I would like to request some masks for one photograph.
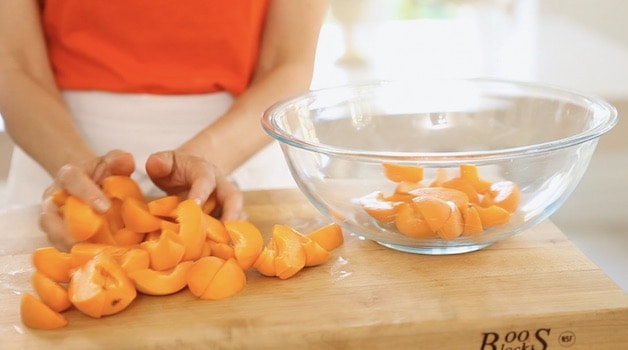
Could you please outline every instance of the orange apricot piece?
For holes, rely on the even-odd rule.
[[[36,249],[33,254],[32,259],[35,269],[41,272],[48,277],[57,282],[62,283],[67,283],[70,279],[70,272],[73,266],[71,254],[60,251],[54,247],[50,246]]]
[[[114,245],[118,245],[122,246],[139,244],[144,241],[146,234],[144,233],[139,233],[126,227],[124,227],[119,229],[112,234],[112,238],[114,242]]]
[[[67,289],[58,283],[42,273],[38,271],[35,271],[31,279],[32,284],[41,301],[56,312],[61,312],[67,310],[72,305],[69,299]]]
[[[282,279],[286,279],[292,277],[305,266],[306,258],[305,252],[301,244],[301,241],[297,234],[292,230],[288,229],[286,225],[274,225],[272,229],[272,239],[274,242],[277,252],[274,260],[275,262],[276,276]]]
[[[331,253],[314,240],[298,231],[293,228],[286,226],[288,230],[289,229],[293,230],[298,236],[301,241],[301,245],[305,253],[306,258],[305,262],[305,266],[307,267],[320,265],[327,261],[331,255]]]
[[[452,240],[458,237],[462,234],[464,227],[463,219],[462,215],[460,211],[453,202],[449,201],[445,202],[450,206],[451,211],[449,216],[440,228],[436,230],[439,237],[446,240]]]
[[[103,223],[102,217],[93,210],[91,206],[74,196],[69,196],[66,200],[62,208],[64,222],[69,233],[74,240],[79,241],[85,241],[95,234]]]
[[[86,240],[87,242],[111,245],[115,245],[116,243],[112,233],[108,224],[103,221],[103,223],[96,232],[96,233]]]
[[[160,233],[159,239],[155,240],[142,242],[140,246],[149,253],[150,261],[150,268],[158,271],[162,271],[171,269],[181,262],[185,251],[185,249],[182,238],[176,233],[170,230],[165,230]]]
[[[399,182],[395,188],[394,192],[396,193],[403,194],[407,194],[411,192],[413,190],[418,188],[425,187],[426,186],[422,184],[417,182],[416,182],[403,181]]]
[[[146,201],[139,186],[136,181],[129,176],[119,175],[111,175],[102,180],[101,187],[106,196],[110,198],[116,198],[123,201],[127,198],[134,198],[143,202]]]
[[[176,212],[177,221],[180,225],[179,234],[182,239],[185,250],[182,260],[185,261],[191,260],[193,261],[198,259],[202,254],[207,234],[206,235],[205,218],[200,206],[193,199],[186,199],[188,200],[181,201],[177,207]]]
[[[204,204],[202,205],[202,209],[203,213],[210,214],[217,208],[218,204],[217,196],[216,192],[212,192],[212,193],[208,198]]]
[[[505,224],[510,220],[511,213],[505,209],[496,205],[492,205],[488,207],[483,207],[479,205],[472,204],[476,209],[481,220],[482,226],[485,227],[497,226]]]
[[[188,272],[195,262],[192,261],[182,261],[173,268],[165,271],[159,271],[148,268],[132,271],[127,275],[134,281],[136,289],[143,294],[159,296],[173,294],[180,291],[188,285],[187,276]]]
[[[229,244],[225,243],[215,242],[211,240],[207,240],[205,243],[208,245],[211,252],[211,255],[226,260],[230,258],[235,258],[235,252],[233,247]]]
[[[307,237],[313,240],[319,244],[323,248],[328,251],[332,251],[344,243],[344,238],[341,226],[336,223],[331,223],[314,230],[307,234]]]
[[[475,203],[479,203],[479,196],[477,191],[471,182],[467,179],[461,177],[457,177],[449,180],[445,181],[441,184],[441,187],[449,188],[458,190],[466,194],[469,201]]]
[[[431,228],[427,221],[423,217],[421,213],[414,203],[404,203],[399,206],[395,222],[396,227],[399,232],[410,237],[417,238],[431,238],[436,237],[436,233]]]
[[[103,253],[111,256],[116,259],[126,253],[130,249],[133,247],[129,246],[117,246],[105,244],[85,242],[79,242],[70,248],[71,264],[72,268],[80,267],[96,256]]]
[[[462,164],[459,166],[460,172],[460,177],[467,179],[474,187],[478,193],[483,194],[487,192],[490,188],[491,182],[490,182],[479,177],[478,170],[476,166],[472,164]]]
[[[20,307],[20,312],[22,323],[30,328],[45,330],[56,329],[64,327],[68,324],[67,319],[61,314],[55,311],[43,302],[38,299],[33,295],[28,293],[23,293],[21,298]]]
[[[208,214],[204,214],[204,217],[206,226],[206,230],[207,238],[215,242],[224,243],[230,243],[231,239],[229,234],[223,222],[212,216]]]
[[[178,233],[180,229],[180,225],[179,223],[167,220],[162,220],[160,229],[161,231],[166,230],[170,230]]]
[[[141,200],[129,196],[122,201],[121,214],[125,227],[139,233],[145,233],[155,231],[160,229],[162,219],[153,215],[149,212],[147,204]]]
[[[189,270],[186,278],[189,291],[196,297],[201,297],[220,268],[225,262],[225,260],[214,256],[206,256],[195,261]]]
[[[400,182],[404,181],[409,182],[418,182],[422,181],[423,177],[423,168],[419,166],[411,165],[406,165],[391,163],[383,163],[384,171],[386,177],[390,180],[394,182]]]
[[[398,205],[402,202],[396,202],[385,199],[383,193],[379,192],[374,192],[370,194],[360,198],[360,204],[366,213],[381,223],[386,224],[394,222]]]
[[[240,265],[235,259],[231,258],[231,259],[226,260],[212,278],[207,287],[200,297],[201,299],[214,300],[220,300],[234,295],[241,291],[246,286],[246,276],[244,271]]]
[[[479,234],[481,234],[484,230],[481,219],[477,210],[475,206],[470,206],[463,218],[464,223],[463,228],[463,235],[468,236]]]
[[[435,171],[435,176],[431,183],[430,182],[429,187],[442,187],[442,184],[449,179],[447,172],[447,170],[443,168],[437,168]]]
[[[492,205],[496,205],[512,213],[516,211],[521,199],[521,194],[519,188],[513,181],[503,180],[491,184],[489,191],[486,193],[482,202],[482,206],[486,207]]]
[[[439,199],[446,201],[450,201],[454,202],[463,215],[468,210],[469,204],[469,199],[467,195],[463,192],[456,189],[443,187],[424,187],[426,188],[421,188],[411,191],[411,194],[414,196],[413,201],[417,200],[417,198],[433,197]]]
[[[224,225],[230,237],[234,250],[235,259],[241,267],[245,270],[251,267],[260,253],[264,245],[263,236],[257,227],[249,221],[243,220],[224,221]]]
[[[276,246],[272,238],[263,249],[256,260],[253,266],[259,273],[265,276],[272,277],[276,276],[275,260],[276,256],[277,250]]]
[[[68,288],[68,292],[70,300],[75,307],[82,312],[92,317],[97,318],[117,313],[125,309],[135,298],[137,293],[132,281],[127,276],[127,274],[117,261],[111,256],[105,253],[101,253],[92,258],[84,265],[73,272]]]
[[[148,202],[147,206],[150,213],[155,216],[167,218],[176,218],[176,209],[180,201],[178,197],[174,195],[170,195],[154,199]]]
[[[422,218],[430,227],[431,231],[436,232],[440,229],[451,215],[453,210],[449,203],[453,203],[453,202],[444,200],[437,197],[425,196],[421,196],[414,199],[413,207],[420,212]],[[456,208],[454,204],[454,209]]]
[[[64,205],[66,200],[70,195],[65,189],[62,189],[54,191],[52,195],[53,201],[58,207],[60,207]]]
[[[132,248],[117,258],[116,259],[120,265],[127,274],[132,271],[149,268],[150,266],[150,255],[146,250],[138,248]]]

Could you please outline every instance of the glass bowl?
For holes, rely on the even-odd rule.
[[[262,127],[279,142],[295,183],[316,208],[342,226],[345,230],[400,251],[427,254],[452,254],[474,251],[531,228],[549,217],[567,200],[585,173],[600,137],[614,127],[618,119],[616,109],[603,100],[551,86],[513,81],[482,79],[461,80],[397,81],[378,81],[317,90],[275,104],[263,114]]]

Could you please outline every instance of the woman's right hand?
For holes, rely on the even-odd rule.
[[[58,207],[53,200],[53,194],[61,189],[91,205],[96,212],[105,213],[110,207],[110,201],[101,189],[100,185],[103,179],[111,175],[131,175],[135,168],[133,156],[129,153],[119,150],[112,150],[104,155],[80,162],[66,164],[59,170],[53,182],[44,193],[41,211],[39,217],[39,227],[47,234],[50,241],[55,247],[67,251],[75,242],[66,230],[63,220],[59,213]]]

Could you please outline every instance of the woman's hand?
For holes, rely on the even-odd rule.
[[[54,203],[53,194],[59,190],[64,190],[91,205],[96,212],[103,213],[110,209],[111,202],[100,188],[100,184],[105,177],[112,175],[131,175],[135,168],[133,156],[129,153],[118,150],[113,150],[102,156],[85,161],[67,164],[60,168],[51,186],[46,189],[39,218],[39,226],[47,235],[52,244],[61,250],[67,250],[75,243],[66,230],[63,220],[59,213],[58,206]]]
[[[241,191],[226,176],[219,168],[200,157],[182,151],[177,150],[154,153],[148,158],[146,164],[146,172],[155,184],[169,195],[177,195],[182,198],[194,199],[199,205],[203,205],[214,191],[215,193],[221,213],[221,219],[226,220],[238,219],[242,216],[243,198]]]

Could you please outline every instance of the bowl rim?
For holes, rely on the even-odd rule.
[[[533,155],[578,145],[598,138],[612,129],[618,122],[618,112],[614,106],[602,98],[575,90],[545,83],[494,78],[455,78],[433,79],[429,78],[417,82],[424,85],[436,82],[440,84],[454,83],[497,84],[533,91],[568,96],[573,100],[577,100],[592,109],[594,114],[602,114],[602,121],[590,129],[565,138],[530,145],[486,151],[415,152],[365,151],[331,146],[307,141],[289,134],[282,129],[277,121],[278,112],[290,104],[309,99],[321,93],[328,93],[345,89],[355,89],[388,85],[393,84],[416,84],[417,81],[393,80],[375,80],[353,83],[310,90],[304,93],[277,101],[264,111],[261,120],[262,127],[273,138],[282,143],[306,150],[339,157],[401,161],[441,162],[446,161],[491,161],[496,159],[513,158]]]

